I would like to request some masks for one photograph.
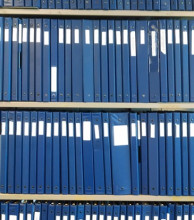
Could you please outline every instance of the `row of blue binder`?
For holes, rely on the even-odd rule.
[[[135,204],[115,203],[65,203],[67,204],[59,203],[40,202],[30,203],[31,202],[23,203],[17,202],[2,202],[0,207],[1,211],[1,219],[7,220],[11,219],[20,220],[60,220],[60,219],[67,220],[99,220],[104,220],[106,219],[111,220],[115,219],[128,220],[150,220],[154,219],[165,220],[174,220],[179,219],[188,220],[192,220],[194,215],[194,207],[193,203],[178,204],[174,203],[156,204],[151,204],[147,203],[143,204],[139,203]]]
[[[1,111],[1,117],[0,168],[0,193],[61,194],[129,194],[170,195],[194,195],[194,113],[167,112],[157,113],[153,112],[147,113],[130,113],[124,112],[120,113],[90,112],[57,112]]]
[[[35,19],[2,18],[1,16],[0,21],[1,34],[0,45],[0,100],[7,101],[15,101],[74,102],[194,102],[194,20],[100,20],[68,20],[40,18]]]

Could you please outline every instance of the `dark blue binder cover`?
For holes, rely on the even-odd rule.
[[[145,3],[146,5],[146,1],[142,0],[138,0],[138,10],[145,10],[145,5],[146,7]]]
[[[161,10],[160,5],[160,1],[162,0],[153,0],[153,10]]]
[[[134,218],[136,219],[140,218],[138,219],[141,219],[142,211],[142,205],[139,205],[138,202],[135,206],[134,213]]]
[[[33,216],[30,218],[35,219],[39,219],[40,220],[41,218],[41,210],[42,204],[39,202],[35,202],[34,205],[34,211],[33,209],[34,218],[32,218]]]
[[[79,0],[77,3],[77,8],[80,9],[84,9],[84,0]]]
[[[55,6],[56,0],[47,0],[48,2],[48,8],[51,9],[55,9]]]
[[[41,219],[43,220],[47,220],[48,218],[48,203],[46,202],[44,203],[42,203],[41,215]]]
[[[170,9],[170,0],[160,0],[161,4],[161,10],[164,11],[169,11]]]
[[[182,218],[183,212],[183,206],[179,204],[176,204],[175,209],[175,219],[179,219]]]
[[[133,220],[134,217],[135,205],[129,204],[127,208],[127,212],[128,220],[130,218],[131,219],[132,218]]]
[[[129,117],[128,113],[110,113],[109,115],[110,121],[110,125],[111,145],[112,167],[112,175],[113,193],[116,194],[131,194],[131,170],[130,165],[131,163],[130,158],[129,137],[128,131],[129,123]]]
[[[113,205],[111,204],[107,204],[106,207],[106,217],[105,215],[106,219],[112,219],[113,215]],[[93,205],[93,207],[94,207],[94,206]]]
[[[85,219],[85,210],[84,210],[87,205],[88,204],[84,205],[81,203],[80,202],[77,206],[77,220],[81,220]]]
[[[37,168],[36,164],[37,160],[37,112],[33,111],[32,113],[31,111],[31,129],[30,146],[30,193],[32,194],[36,194],[37,190],[37,184],[36,186],[37,178]]]
[[[170,219],[174,220],[175,218],[175,204],[169,204],[168,209]]]
[[[3,219],[7,220],[9,219],[9,203],[7,202],[2,202],[1,205],[1,218],[5,218]]]
[[[106,210],[106,206],[102,203],[103,204],[99,204],[99,217],[103,220],[105,219],[105,214],[106,216],[105,210],[106,212],[105,208]]]
[[[3,52],[4,44],[4,19],[2,16],[0,19],[1,38],[0,39],[0,100],[2,100],[3,92],[3,75],[4,67],[3,69],[4,57],[4,50]]]
[[[62,9],[62,0],[56,0],[56,4],[55,8],[58,9]]]
[[[152,0],[146,0],[146,10],[147,10],[151,11],[153,7],[152,6]]]
[[[18,100],[21,101],[22,99],[21,95],[22,97],[22,65],[21,61],[22,57],[22,21],[23,20],[19,19],[19,37],[18,35],[19,43],[18,47],[19,52],[18,59],[19,64],[18,77]]]
[[[95,187],[94,184],[94,163],[93,152],[92,133],[92,126],[91,122],[92,120],[91,113],[82,113],[83,137],[83,142],[84,168],[84,193],[87,194],[94,194]]]
[[[37,154],[37,189],[37,193],[40,194],[45,193],[45,177],[44,179],[45,171],[45,112],[38,112],[38,137]]]
[[[24,220],[28,219],[27,218],[27,204],[24,202],[23,202],[19,204],[19,218],[22,218],[22,216]]]
[[[55,204],[54,203],[50,203],[48,206],[48,220],[55,220]]]
[[[159,206],[155,205],[153,205],[152,208],[152,215],[153,217],[151,218],[155,219],[153,218],[157,219],[155,218],[159,219],[160,215],[159,217],[160,213]]]
[[[109,4],[110,4],[110,10],[115,10],[116,8],[116,0],[111,0]]]
[[[121,0],[116,0],[117,6],[117,10],[123,10],[123,1]]]
[[[57,57],[57,54],[51,53],[50,32],[50,19],[43,19],[43,39],[42,60],[43,61],[42,68],[43,86],[42,84],[43,92],[43,100],[44,102],[48,102],[51,101],[51,63],[51,55]]]
[[[123,203],[121,203],[120,208],[120,218],[123,220],[127,220],[127,214],[126,216],[127,212],[127,206]]]
[[[120,205],[113,205],[113,219],[119,219],[120,215]]]
[[[32,2],[32,6],[36,8],[41,8],[41,0],[33,0]]]
[[[68,219],[69,219],[69,213],[70,209],[69,211],[70,208],[68,203],[66,204],[64,204],[62,210],[62,212],[63,218]]]
[[[193,85],[194,81],[194,41],[190,39],[194,39],[194,22],[193,20],[189,20],[189,48],[190,48],[189,53],[189,71],[190,85],[189,83],[190,91],[190,102],[193,102],[194,100],[194,89],[192,85]]]
[[[61,135],[61,190],[62,194],[68,194],[68,184],[69,180],[68,169],[69,160],[68,162],[68,147],[67,130],[67,114],[66,112],[62,112],[60,113],[60,117]]]
[[[14,6],[17,7],[24,7],[24,0],[14,0]]]
[[[159,218],[162,219],[167,219],[167,205],[165,205],[161,204],[160,207],[160,211]]]
[[[83,47],[83,101],[86,102],[94,102],[94,78],[93,67],[94,69],[93,62],[93,21],[91,20],[85,20],[84,18],[83,23],[82,31],[83,33],[83,43],[82,41]]]
[[[116,71],[115,66],[116,68],[115,59],[115,52],[116,54],[115,45],[115,21],[113,20],[108,20],[108,65],[109,89],[109,102],[116,102]]]
[[[70,205],[70,211],[69,211],[70,213],[69,218],[70,216],[70,220],[75,219],[77,219],[77,204],[76,206],[74,202],[73,204]]]
[[[48,9],[48,1],[46,0],[41,0],[41,9]]]
[[[189,208],[190,213],[190,217],[191,219],[194,214],[194,205],[190,205],[190,210]]]
[[[60,189],[60,181],[61,183],[60,174],[60,135],[59,116],[59,112],[53,112],[53,124],[52,128],[53,138],[53,156],[52,160],[53,164],[52,163],[52,168],[53,182],[52,180],[53,186],[53,193],[56,194],[60,194],[61,190]]]
[[[69,0],[63,0],[63,9],[69,9],[70,8],[70,4]]]
[[[172,2],[171,0],[171,10],[173,11],[177,11],[178,9],[178,4],[177,0],[173,0]]]
[[[76,161],[75,144],[75,124],[74,113],[68,113],[68,145],[69,163],[69,193],[72,194],[76,194]]]
[[[193,124],[194,120],[194,113],[188,113],[189,132],[189,161],[188,159],[189,163],[189,193],[192,197],[194,194],[194,160],[192,159],[192,155],[194,155],[194,150],[192,146],[193,146],[194,140],[194,122]]]
[[[77,190],[77,194],[83,194],[84,190],[83,175],[83,153],[82,138],[83,140],[82,131],[82,119],[80,111],[79,113],[75,113],[75,122],[76,130],[75,128],[76,137],[75,141],[76,155],[76,176]]]
[[[180,11],[184,11],[185,9],[185,0],[178,0],[177,5],[178,3],[178,10]]]
[[[85,8],[86,9],[92,9],[92,0],[84,0]]]
[[[184,219],[189,219],[190,210],[190,206],[187,204],[183,204],[182,210],[183,208],[182,213],[184,217]]]
[[[59,203],[55,205],[55,219],[61,219],[62,213],[62,207],[61,203]]]
[[[84,218],[87,219],[92,217],[92,207],[90,203],[85,203],[87,204],[83,205],[83,208],[80,207],[83,211],[82,211],[84,214]],[[78,216],[79,218],[79,205],[78,207]]]
[[[97,10],[103,9],[102,8],[102,1],[100,0],[92,0],[92,9]]]
[[[192,4],[192,0],[186,0],[185,3],[185,7],[186,11],[192,11],[193,5]]]
[[[150,205],[144,204],[146,205],[142,205],[142,212],[141,217],[142,219],[149,218],[149,219],[152,218],[152,206]]]
[[[109,10],[110,6],[110,4],[108,0],[102,0],[102,8],[100,9],[105,10]]]
[[[131,8],[130,6],[131,10],[137,10],[138,8],[138,2],[137,1],[139,0],[131,0]]]
[[[25,2],[25,7],[32,7],[32,0],[25,0],[25,1],[24,4]]]
[[[35,215],[34,217],[35,214],[34,212],[35,210],[35,205],[32,203],[27,203],[27,217],[29,215],[31,219],[34,219]]]
[[[148,160],[149,178],[149,194],[152,195],[158,195],[159,193],[159,161],[158,142],[158,117],[157,113],[148,113],[148,155]]]
[[[123,9],[126,10],[130,10],[131,5],[130,1],[132,0],[124,0],[123,3]]]
[[[70,0],[70,9],[77,9],[77,0]]]
[[[138,84],[138,101],[141,102],[149,102],[149,87],[148,68],[148,36],[147,31],[148,33],[147,21],[136,21],[136,25],[137,41],[137,74]]]
[[[101,84],[102,98],[102,102],[108,102],[109,98],[109,94],[108,75],[108,54],[107,37],[107,20],[102,20],[100,21],[100,25],[101,45]]]

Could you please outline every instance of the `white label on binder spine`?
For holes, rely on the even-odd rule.
[[[34,28],[30,28],[30,43],[33,43],[34,41]]]
[[[136,123],[131,123],[131,135],[132,137],[136,137]]]
[[[136,40],[135,31],[131,31],[130,34],[130,44],[131,52],[131,56],[136,56]]]
[[[39,135],[44,135],[44,121],[39,121]]]
[[[120,220],[125,220],[125,215],[121,215],[121,216]]]
[[[6,131],[6,124],[7,123],[3,122],[1,124],[1,135],[5,135]]]
[[[194,55],[194,30],[192,30],[192,42],[191,55]]]
[[[12,41],[15,42],[17,42],[17,27],[13,27]]]
[[[142,139],[141,138],[140,124],[140,120],[137,120],[138,130],[138,140]]]
[[[63,44],[64,42],[64,33],[63,28],[59,28],[59,43]]]
[[[140,44],[145,44],[145,30],[140,30]]]
[[[162,53],[165,54],[166,54],[166,30],[165,29],[161,29],[160,32],[160,40],[161,42],[160,47],[162,48],[160,48]]]
[[[123,30],[123,44],[128,44],[128,30]]]
[[[150,136],[151,138],[155,138],[155,124],[151,124],[150,127]]]
[[[109,35],[108,33],[109,37],[109,44],[113,44],[113,40],[114,42],[113,37],[113,30],[111,29],[109,29]]]
[[[172,124],[173,123],[169,122],[167,124],[167,136],[172,136]]]
[[[4,41],[7,42],[9,41],[9,29],[6,28],[4,33],[5,37],[4,35]]]
[[[188,35],[187,31],[183,31],[183,45],[187,45],[188,43]]]
[[[149,216],[145,216],[145,220],[149,220],[150,219]]]
[[[67,136],[67,130],[66,121],[62,121],[62,135],[63,137]]]
[[[119,217],[115,216],[114,215],[113,220],[118,220],[118,218]]]
[[[143,122],[142,121],[141,126],[142,137],[145,137],[147,132],[146,131],[146,124],[147,123]]]
[[[69,137],[73,137],[74,135],[74,126],[72,122],[68,124]]]
[[[86,220],[90,220],[90,215],[86,215]]]
[[[119,45],[121,44],[121,32],[120,31],[116,31],[116,44]]]
[[[99,44],[99,31],[100,30],[96,29],[94,31],[94,44]]]
[[[177,220],[182,220],[182,216],[177,216]]]
[[[99,139],[100,138],[99,129],[99,125],[94,125],[95,137],[95,139]]]
[[[44,31],[44,44],[45,46],[49,45],[49,32],[48,31]]]
[[[153,57],[157,55],[157,48],[156,43],[157,45],[156,38],[156,32],[155,31],[151,31],[151,35],[152,45],[152,55]]]
[[[31,136],[34,137],[36,136],[36,122],[32,122],[32,127]]]
[[[54,122],[54,136],[58,136],[59,134],[59,123],[58,122]]]
[[[25,44],[27,41],[27,28],[23,28],[23,40],[22,40]]]
[[[38,28],[36,30],[36,43],[40,43],[41,41],[41,30],[42,29]]]
[[[20,213],[19,216],[19,220],[23,220],[23,215],[24,217],[23,213]]]
[[[81,127],[80,123],[76,123],[76,137],[81,137]]]
[[[176,44],[180,44],[180,30],[179,29],[175,29],[175,42]]]
[[[194,123],[190,123],[190,137],[194,137]]]
[[[15,215],[9,215],[9,220],[17,220],[17,216]]]
[[[172,30],[170,28],[168,31],[168,44],[172,44],[173,42],[172,34]]]
[[[192,215],[192,220],[194,220],[194,215]]]
[[[5,220],[5,214],[1,214],[1,220]]]
[[[57,92],[57,67],[53,66],[52,68],[51,66],[51,92]]]
[[[35,212],[34,216],[34,220],[40,220],[40,212]]]
[[[115,125],[117,126],[113,126],[113,132],[114,142],[114,146],[123,146],[128,145],[129,138],[128,137],[128,126],[126,125]]]
[[[133,220],[133,217],[132,216],[128,216],[128,220]]]
[[[22,24],[19,24],[19,34],[18,39],[19,37],[19,42],[21,45],[22,41]]]
[[[75,220],[75,215],[70,215],[70,220]]]
[[[21,135],[21,121],[17,121],[16,126],[16,135],[19,136]]]
[[[29,136],[29,122],[24,122],[24,136]]]
[[[100,215],[100,216],[99,220],[104,220],[104,215]]]
[[[90,30],[85,30],[85,44],[90,44]]]
[[[84,121],[83,124],[83,140],[86,141],[90,141],[91,139],[91,122],[89,121]]]
[[[109,135],[108,127],[108,123],[103,123],[104,135],[104,137],[108,137]]]
[[[189,219],[188,215],[184,215],[184,220],[189,220]]]
[[[182,135],[183,137],[187,137],[187,122],[183,122],[182,125]]]
[[[175,124],[175,136],[176,138],[180,138],[180,125],[179,124]]]
[[[67,216],[63,216],[63,220],[68,220],[68,217]]]
[[[71,29],[67,28],[69,29],[66,29],[66,44],[71,44]]]
[[[136,215],[135,218],[135,220],[140,220],[140,215]]]
[[[107,220],[112,220],[112,216],[108,215],[110,216],[107,216]]]
[[[97,215],[95,214],[92,215],[92,220],[97,220]]]
[[[74,32],[74,42],[75,44],[79,44],[79,29],[75,29]]]
[[[158,216],[154,216],[154,220],[158,220]]]
[[[164,137],[165,136],[164,123],[165,122],[160,122],[160,137]]]
[[[13,121],[9,121],[9,135],[13,135],[14,133],[14,122]]]
[[[51,123],[47,123],[46,132],[46,137],[51,137]]]
[[[170,220],[170,215],[171,214],[167,213],[167,220]]]
[[[107,39],[106,32],[103,31],[102,33],[102,37],[101,42],[104,47],[107,43],[106,44]]]
[[[60,220],[62,218],[60,216],[56,216],[55,220]]]
[[[27,220],[32,220],[32,216],[29,212],[27,215]],[[35,220],[35,216],[34,215],[34,220]]]

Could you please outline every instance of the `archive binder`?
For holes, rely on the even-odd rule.
[[[187,11],[191,11],[193,9],[192,2],[191,0],[185,0],[185,8]]]
[[[42,210],[41,208],[42,217],[41,215],[42,219],[43,220],[47,220],[48,216],[48,203],[44,202],[46,203],[42,203],[42,208],[41,206]]]
[[[22,63],[21,65],[22,53],[21,55],[22,51],[22,21],[23,20],[19,19],[19,34],[18,38],[19,42],[18,48],[19,52],[19,58],[18,56],[19,61],[17,62],[19,62],[18,77],[18,100],[21,101],[22,99]]]
[[[168,11],[170,10],[170,0],[160,0],[161,4],[161,10]]]
[[[48,220],[54,220],[55,218],[55,205],[56,204],[52,203],[48,205]],[[40,214],[38,219],[40,220]]]
[[[3,66],[4,60],[4,50],[3,52],[4,46],[4,18],[2,17],[0,17],[0,29],[1,33],[0,44],[0,76],[1,74],[0,81],[0,100],[3,100],[3,76],[4,70]]]
[[[78,204],[77,211],[77,219],[79,219],[80,220],[85,218],[85,209],[84,211],[85,206],[82,204]],[[89,216],[90,216],[90,215],[89,214]]]
[[[58,204],[55,205],[55,219],[61,219],[62,205],[58,203]]]
[[[194,152],[193,151],[193,147],[192,147],[194,143],[194,122],[193,124],[194,118],[194,113],[189,113],[188,115],[189,131],[189,177],[190,175],[189,182],[189,189],[190,195],[194,195],[194,169],[193,171],[194,166],[193,161],[191,156]]]

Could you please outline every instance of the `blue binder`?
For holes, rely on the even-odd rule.
[[[129,117],[128,113],[111,113],[109,114],[110,120],[110,125],[111,145],[112,167],[112,175],[113,193],[116,194],[130,194],[131,192],[131,179],[130,158],[130,151],[129,144],[128,129]]]
[[[4,44],[4,19],[2,16],[0,19],[0,28],[1,32],[0,45],[0,100],[2,100],[3,94],[3,75],[4,67],[3,69],[4,57],[4,50],[3,52]]]
[[[86,0],[84,1],[85,5],[85,9],[92,9],[92,1],[90,0]]]
[[[177,0],[173,0],[175,1],[171,1],[171,10],[173,11],[177,11],[178,9],[178,4]]]
[[[187,196],[189,193],[189,171],[188,164],[189,166],[188,160],[189,162],[188,156],[189,158],[188,145],[188,118],[187,113],[181,113],[181,126],[182,130],[181,134],[182,140],[181,138],[182,150],[182,170],[182,183],[183,195]]]
[[[139,173],[139,158],[138,141],[138,128],[137,117],[137,113],[130,113],[130,137],[131,155],[131,176],[132,190],[132,194],[137,195],[140,193]]]
[[[145,205],[147,204],[143,205],[142,206],[142,212],[141,217],[142,219],[149,218],[149,219],[152,218],[152,206],[150,205]]]
[[[55,218],[55,204],[54,203],[50,203],[48,206],[48,220],[54,220]],[[40,220],[40,219],[39,218],[39,220]]]
[[[104,151],[103,146],[102,127],[102,117],[100,112],[96,112],[98,113],[92,113],[92,118],[93,136],[93,141],[94,159],[94,170],[95,188],[95,194],[105,194],[105,182],[104,163]]]
[[[130,218],[134,219],[134,218],[135,214],[134,216],[135,212],[135,205],[133,205],[129,204],[127,208],[127,212],[128,220]]]
[[[76,162],[75,145],[75,136],[74,131],[75,131],[74,127],[75,127],[74,113],[68,113],[68,144],[69,162],[69,189],[70,189],[69,193],[72,194],[76,194]]]
[[[41,218],[41,210],[42,204],[40,202],[36,202],[34,205],[34,211],[33,209],[34,218],[33,217],[33,216],[30,218],[34,219],[39,219],[40,220]]]
[[[105,220],[105,218],[106,212],[105,214],[106,209],[105,211],[106,208],[104,204],[99,204],[99,218],[100,216],[101,220]]]
[[[53,127],[52,118],[52,112],[46,112],[46,128],[45,147],[46,150],[45,155],[45,193],[47,194],[51,194],[52,192],[53,187],[52,186],[52,164],[53,146],[53,140],[52,135],[53,137],[52,130],[52,125]]]
[[[45,177],[44,179],[45,171],[45,112],[38,112],[38,137],[37,154],[37,168],[38,166],[37,173],[37,193],[40,194],[45,193]]]
[[[8,220],[9,218],[9,203],[7,202],[2,202],[1,205],[1,219],[3,216],[5,220]]]
[[[161,10],[164,11],[169,11],[170,9],[170,0],[160,0],[161,4]]]
[[[55,8],[58,9],[62,9],[62,0],[56,0],[56,3]]]
[[[101,0],[92,0],[92,9],[97,10],[103,9],[102,8],[102,4]]]
[[[190,205],[190,217],[191,219],[194,214],[194,205]]]
[[[51,9],[55,9],[55,5],[56,1],[54,0],[48,0],[48,8]]]
[[[77,206],[77,220],[81,220],[85,218],[85,210],[84,209],[86,205],[80,204],[80,202]]]
[[[138,101],[141,102],[149,102],[149,87],[148,68],[148,33],[147,35],[148,30],[147,25],[147,21],[136,21],[136,25],[137,41],[137,66],[138,92]]]
[[[17,7],[24,7],[24,0],[14,0],[14,6]]]
[[[83,20],[83,29],[82,27],[83,35],[83,94],[84,92],[83,98],[84,96],[84,102],[94,102],[94,85],[93,60],[93,21],[91,20]]]
[[[175,210],[175,205],[173,204],[169,204],[168,207],[168,211],[170,219],[174,220],[175,218],[175,212],[174,214]]]
[[[75,0],[70,0],[70,9],[76,9],[77,7],[77,0],[73,1]]]
[[[32,0],[25,0],[25,7],[32,7]]]
[[[146,1],[142,0],[138,0],[138,10],[145,10],[145,5],[146,7],[145,3],[146,5]]]
[[[36,186],[37,178],[37,168],[36,164],[37,160],[37,112],[33,111],[35,112],[31,112],[31,129],[30,146],[30,192],[31,194],[35,194],[37,191],[37,184]]]
[[[134,218],[137,220],[137,219],[141,219],[142,211],[142,206],[138,204],[135,205],[134,214]]]
[[[70,205],[70,212],[69,210],[70,214],[70,220],[75,219],[77,219],[77,205],[75,205],[74,203]]]
[[[19,43],[18,48],[19,52],[18,59],[19,64],[18,77],[18,100],[21,101],[22,99],[21,95],[22,97],[22,65],[21,61],[22,57],[22,21],[23,20],[19,19],[19,37],[18,35]]]
[[[83,219],[86,218],[84,219],[91,218],[91,214],[92,212],[91,208],[92,208],[91,204],[87,203],[86,202],[85,207],[83,205],[83,209],[82,209],[84,213],[84,218],[81,219]],[[79,211],[79,206],[78,209]]]
[[[175,209],[175,219],[177,219],[182,218],[183,210],[183,209],[182,205],[176,204]]]
[[[41,215],[41,219],[43,220],[47,220],[48,218],[48,203],[44,202],[46,203],[42,203]]]
[[[187,11],[192,11],[193,5],[192,4],[192,0],[186,0],[185,3],[186,12]]]
[[[60,174],[60,129],[59,120],[60,122],[59,116],[59,112],[53,112],[53,124],[52,128],[53,134],[53,152],[52,163],[53,161],[52,168],[52,172],[53,176],[52,180],[53,186],[53,193],[55,194],[59,194],[61,190],[60,189],[60,181],[61,183]]]
[[[35,213],[34,214],[35,209],[35,205],[32,203],[27,203],[27,217],[29,215],[31,218],[31,220],[35,218],[34,217]]]
[[[82,133],[82,119],[80,111],[79,113],[75,113],[75,122],[76,130],[75,128],[76,137],[75,141],[76,157],[76,172],[77,194],[83,194],[84,190],[83,175],[83,153],[82,138],[83,140]],[[63,156],[62,157],[63,159]]]
[[[120,207],[120,217],[122,220],[126,220],[127,218],[127,206],[123,204],[121,204]]]
[[[69,1],[70,0],[63,0],[63,9],[69,9],[70,7],[70,5],[68,4],[70,4]]]
[[[69,213],[70,209],[69,211],[70,207],[69,209],[69,204],[64,204],[62,210],[62,212],[63,218],[68,219],[69,219]]]
[[[109,117],[108,113],[102,113],[103,127],[103,137],[104,155],[104,166],[105,178],[106,194],[112,194],[112,172],[111,159],[110,142],[109,122]]]
[[[177,5],[178,3],[178,10],[180,11],[184,11],[185,9],[185,0],[178,0]]]
[[[137,4],[138,5],[137,1],[139,0],[131,0],[131,8],[130,6],[131,10],[137,10],[138,8]]]
[[[79,2],[78,0],[77,7],[79,9],[84,9],[84,0],[80,0]]]
[[[48,7],[48,1],[42,0],[41,1],[41,9],[47,9]]]
[[[154,219],[158,218],[159,220],[160,215],[159,217],[160,213],[159,206],[155,205],[153,205],[152,208],[152,213],[153,219],[156,218]]]
[[[131,0],[124,0],[123,5],[123,9],[126,10],[130,10],[131,5],[129,4],[131,4],[130,1]],[[109,9],[108,7],[107,9]]]
[[[72,88],[73,96],[72,101],[76,102],[80,102],[83,101],[83,80],[82,82],[83,76],[82,70],[83,66],[82,55],[82,33],[81,35],[82,27],[82,20],[72,20],[72,62]]]
[[[55,219],[61,219],[62,213],[62,207],[61,203],[59,203],[55,205]]]
[[[160,7],[160,1],[162,0],[153,0],[153,10],[161,10]]]
[[[116,8],[116,0],[111,0],[113,1],[110,1],[109,5],[110,3],[110,10],[115,10]]]
[[[32,6],[36,8],[40,8],[41,3],[40,0],[33,0],[32,2]]]
[[[189,219],[190,210],[190,206],[186,204],[184,204],[182,208],[182,213],[184,217],[184,219]]]
[[[51,79],[52,81],[51,76],[51,55],[54,53],[51,53],[50,29],[50,19],[43,19],[43,44],[42,53],[43,59],[42,57],[43,65],[42,63],[43,85],[42,84],[43,92],[43,100],[44,102],[48,102],[51,101]],[[58,55],[54,54],[52,57],[54,56],[55,57]]]
[[[22,187],[22,153],[22,133],[23,135],[22,128],[22,122],[23,118],[21,110],[20,112],[16,112],[16,129],[15,146],[15,152],[16,150],[15,159],[15,193],[21,193]]]
[[[60,117],[61,135],[61,190],[62,194],[68,194],[68,184],[69,180],[68,171],[68,162],[69,164],[68,157],[68,147],[67,130],[67,114],[66,112],[62,112],[60,113]]]
[[[160,64],[161,62],[160,69],[160,74],[161,92],[161,102],[167,102],[168,100],[168,91],[167,74],[167,56],[166,39],[166,20],[162,19],[164,20],[159,20],[160,42]]]
[[[152,0],[146,0],[146,10],[152,10],[153,6],[152,8]]]
[[[27,205],[24,201],[24,203],[20,203],[19,206],[19,218],[20,216],[23,217],[24,220],[28,219],[27,218]]]
[[[189,20],[189,48],[190,48],[189,55],[189,74],[190,82],[189,86],[190,90],[190,102],[193,102],[194,100],[194,89],[192,85],[193,85],[194,81],[194,41],[190,39],[193,39],[194,37],[194,22],[193,20]]]
[[[82,113],[82,119],[83,137],[83,151],[84,159],[83,157],[84,171],[84,188],[85,186],[84,193],[87,194],[94,194],[94,187],[95,189],[94,182],[94,163],[93,152],[92,133],[92,126],[91,122],[92,120],[91,113]]]
[[[123,1],[121,0],[117,0],[116,4],[117,2],[117,10],[123,10]]]
[[[159,216],[161,216],[158,218],[163,219],[167,219],[167,205],[165,205],[161,204],[160,207],[160,212]]]
[[[119,219],[120,215],[120,205],[113,205],[113,219],[116,219],[114,218]]]
[[[194,135],[193,131],[194,125],[193,120],[194,122],[194,113],[188,113],[189,132],[189,193],[191,196],[194,195],[194,169],[193,171],[194,167],[194,162],[192,158],[193,153],[194,155],[194,150],[192,146],[193,146],[194,140]]]
[[[159,193],[159,164],[158,139],[158,117],[157,113],[148,113],[148,123],[149,127],[148,132],[148,160],[149,178],[149,194],[152,195],[158,195]]]
[[[115,52],[116,54],[115,47],[115,24],[114,20],[108,20],[108,73],[109,81],[108,79],[109,87],[109,101],[112,102],[116,102],[116,71],[115,66],[116,68],[115,59]]]
[[[113,205],[111,204],[107,204],[106,207],[106,219],[112,219],[113,215]]]

